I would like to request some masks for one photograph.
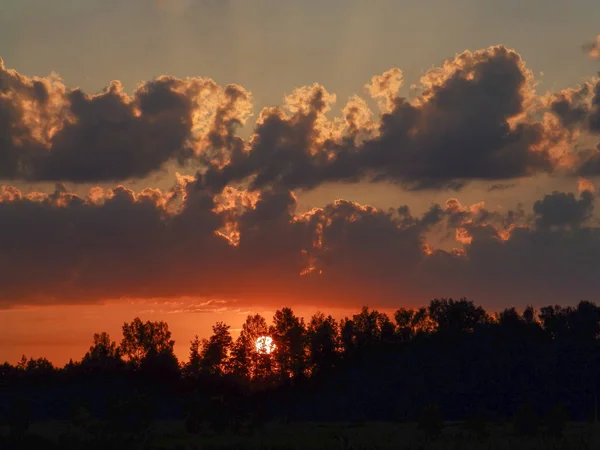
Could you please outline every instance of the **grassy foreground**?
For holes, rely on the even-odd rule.
[[[329,449],[333,450],[348,449],[432,449],[508,449],[512,450],[569,449],[585,449],[600,448],[598,425],[569,422],[560,438],[552,436],[542,427],[532,436],[518,436],[510,423],[490,423],[483,429],[473,430],[461,423],[447,423],[436,437],[428,436],[414,424],[401,424],[374,422],[349,424],[333,423],[305,423],[291,424],[267,423],[263,428],[252,433],[224,433],[216,434],[207,429],[194,434],[186,433],[184,422],[156,422],[144,435],[132,436],[111,436],[95,431],[93,426],[84,429],[67,422],[45,422],[32,424],[26,435],[16,441],[8,439],[8,429],[4,427],[0,429],[2,436],[0,448],[36,448],[53,449],[84,448],[88,450],[96,448],[124,448],[189,450],[196,449],[269,449],[294,450]]]

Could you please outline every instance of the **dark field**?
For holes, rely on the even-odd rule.
[[[568,422],[562,437],[552,437],[546,428],[542,427],[531,436],[518,436],[510,422],[487,423],[483,430],[474,430],[465,422],[446,423],[438,436],[429,436],[414,423],[400,424],[385,422],[351,423],[312,423],[284,424],[269,422],[261,431],[214,434],[208,427],[194,434],[186,433],[184,421],[161,421],[154,424],[146,433],[137,436],[127,435],[109,437],[98,431],[91,422],[87,427],[76,426],[69,422],[54,421],[32,424],[27,436],[16,442],[11,443],[7,440],[8,428],[2,427],[2,449],[20,448],[59,449],[133,448],[146,449],[171,449],[175,450],[194,449],[333,449],[433,449],[532,449],[589,449],[600,448],[600,427],[587,423]]]

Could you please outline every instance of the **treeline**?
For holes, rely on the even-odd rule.
[[[60,370],[45,359],[23,359],[14,366],[6,362],[0,369],[3,398],[28,395],[35,397],[37,413],[48,416],[65,414],[73,402],[85,400],[92,410],[101,415],[106,409],[105,400],[143,389],[157,400],[156,413],[180,418],[189,413],[191,398],[213,407],[215,398],[230,411],[250,401],[265,414],[295,420],[414,420],[425,408],[435,405],[447,419],[463,419],[476,414],[499,418],[510,417],[526,404],[539,416],[560,404],[573,419],[582,420],[592,417],[598,405],[597,392],[600,363],[600,307],[585,300],[574,307],[548,306],[536,311],[531,306],[520,312],[513,307],[492,315],[465,298],[432,300],[427,307],[397,310],[392,317],[367,307],[339,321],[318,311],[307,321],[295,315],[291,308],[282,308],[275,313],[270,324],[260,314],[248,316],[237,339],[233,339],[228,325],[220,321],[213,326],[213,334],[205,339],[195,338],[190,344],[189,361],[179,362],[173,351],[175,343],[165,322],[142,321],[138,318],[124,324],[121,341],[117,343],[105,332],[95,334],[88,352],[78,361],[71,361]],[[257,351],[256,342],[261,335],[271,337],[275,346],[271,353]],[[6,406],[0,413],[8,417],[10,408]],[[31,392],[49,391],[36,397]]]

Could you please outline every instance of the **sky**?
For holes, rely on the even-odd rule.
[[[432,298],[465,296],[493,312],[511,306],[572,304],[581,300],[600,301],[600,227],[597,192],[600,182],[600,42],[600,4],[595,1],[505,0],[410,1],[308,0],[131,0],[127,2],[88,0],[3,0],[0,9],[0,360],[16,361],[23,353],[60,364],[83,357],[95,332],[107,331],[118,341],[122,323],[136,318],[168,321],[179,357],[185,359],[193,335],[208,336],[215,321],[227,321],[236,333],[248,313],[260,313],[270,319],[276,309],[289,305],[307,319],[318,309],[342,318],[365,305],[384,311],[426,305]]]

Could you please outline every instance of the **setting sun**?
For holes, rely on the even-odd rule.
[[[262,336],[257,338],[255,343],[256,351],[260,354],[270,354],[277,348],[271,337],[267,336]]]

